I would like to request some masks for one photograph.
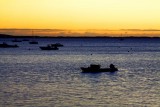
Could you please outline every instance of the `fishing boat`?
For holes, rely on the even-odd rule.
[[[15,39],[13,40],[11,41],[13,42],[23,42],[20,40]]]
[[[112,64],[111,63],[109,68],[101,68],[100,65],[91,64],[89,67],[85,68],[86,67],[81,67],[82,72],[85,73],[92,73],[105,72],[113,72],[118,71],[117,67],[116,69],[115,66]]]
[[[63,47],[64,45],[60,43],[56,43],[54,44],[50,44],[53,46],[59,47]]]
[[[38,42],[34,40],[33,40],[28,43],[30,44],[38,44]],[[35,38],[34,35],[34,31],[32,29],[32,37]]]
[[[38,47],[42,50],[58,50],[59,48],[55,46],[49,45],[40,47]]]
[[[7,43],[3,42],[4,43],[0,44],[0,48],[15,48],[19,47],[19,46],[15,44],[16,45],[8,45]]]
[[[33,44],[38,44],[38,42],[36,41],[31,41],[28,43]]]
[[[21,41],[30,41],[28,39],[24,39]]]

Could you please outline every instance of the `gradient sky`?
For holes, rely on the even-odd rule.
[[[160,0],[0,0],[0,29],[12,28],[23,29],[25,28],[30,29],[58,29],[73,30],[99,29],[97,30],[106,29],[114,30],[125,29],[160,29]]]

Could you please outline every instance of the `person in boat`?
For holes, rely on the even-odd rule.
[[[47,47],[51,48],[51,45],[49,44],[48,43]]]
[[[110,69],[116,69],[114,65],[112,64],[110,64]]]

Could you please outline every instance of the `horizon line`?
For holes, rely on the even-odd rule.
[[[46,29],[48,28],[44,29],[40,28],[35,29],[27,28],[4,28],[0,28],[0,33],[5,34],[21,36],[57,36],[87,36],[85,37],[92,36],[102,36],[102,37],[106,36],[113,37],[113,36],[118,37],[134,36],[135,37],[139,36],[140,37],[160,37],[160,29],[112,29],[114,30],[108,29],[72,29]]]
[[[5,34],[1,34],[0,32],[0,38],[4,38],[2,37],[7,38],[17,37],[20,38],[18,37],[23,38],[29,37],[33,38],[31,37],[36,38],[160,38],[159,36],[153,36],[155,37],[149,36],[106,36],[108,35],[104,36],[37,36],[39,35],[33,36],[26,35],[24,36],[13,35]]]
[[[86,31],[90,30],[101,31],[160,31],[160,29],[151,29],[153,28],[149,29],[138,29],[134,28],[128,29],[91,29],[93,28],[89,29],[67,29],[53,28],[0,28],[0,30],[48,30],[63,31]]]

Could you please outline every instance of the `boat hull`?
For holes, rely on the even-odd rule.
[[[38,42],[34,41],[28,43],[32,44],[38,44]]]
[[[0,48],[18,48],[20,46],[16,45],[12,45],[4,44],[0,44]]]
[[[85,73],[93,73],[106,72],[115,72],[119,70],[116,68],[113,69],[109,68],[103,68],[97,69],[87,68],[81,67],[82,72]]]
[[[41,50],[58,50],[58,48],[54,48],[46,47],[40,47]]]

